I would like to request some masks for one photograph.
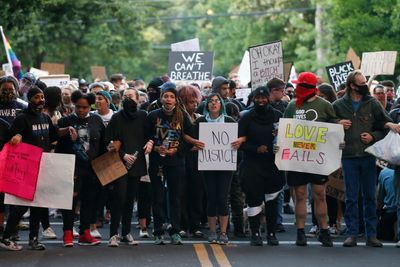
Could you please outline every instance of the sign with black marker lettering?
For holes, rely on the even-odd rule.
[[[168,71],[170,79],[174,81],[193,81],[212,80],[213,60],[213,52],[198,52],[194,51],[192,52],[169,52],[169,64]]]
[[[260,86],[265,86],[267,82],[273,78],[278,78],[285,81],[284,73],[283,52],[282,44],[281,40],[276,42],[254,46],[249,48],[250,58],[250,62],[252,90],[254,90]]]
[[[338,91],[341,84],[346,83],[346,81],[348,74],[354,70],[354,67],[352,62],[350,61],[346,61],[348,62],[339,63],[334,65],[328,66],[326,68],[331,85],[335,88],[336,91]]]
[[[235,171],[237,167],[237,150],[232,149],[231,144],[233,142],[238,138],[238,123],[199,123],[199,140],[205,143],[205,147],[203,150],[199,150],[198,155],[198,170],[205,171],[205,170],[222,171]]]

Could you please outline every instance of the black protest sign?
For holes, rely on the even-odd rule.
[[[254,46],[249,48],[250,59],[251,79],[252,86],[251,86],[253,90],[260,86],[265,86],[267,82],[273,78],[278,78],[285,81],[284,72],[283,54],[282,41],[276,41],[276,42]]]
[[[171,80],[178,81],[209,80],[212,80],[213,59],[213,52],[197,52],[169,52],[169,65],[168,70],[169,76]]]
[[[326,68],[331,85],[335,88],[336,91],[338,91],[341,84],[346,82],[347,77],[349,73],[353,71],[354,69],[353,63],[350,61],[346,61],[348,62],[339,63],[334,65],[328,66]]]

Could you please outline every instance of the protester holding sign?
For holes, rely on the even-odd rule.
[[[18,100],[18,95],[19,85],[17,80],[12,76],[5,76],[0,78],[0,117],[6,121],[10,124],[12,124],[17,115],[21,113],[23,109],[27,108],[26,104],[25,104]]]
[[[378,141],[384,137],[385,128],[389,128],[393,131],[400,132],[400,125],[392,124],[390,118],[376,99],[369,95],[369,90],[366,79],[361,71],[356,70],[348,75],[346,82],[346,94],[333,104],[335,110],[338,117],[344,121],[345,137],[346,146],[343,152],[342,159],[342,164],[343,172],[346,188],[346,207],[345,220],[347,228],[348,238],[344,241],[343,246],[348,247],[353,247],[357,245],[357,237],[359,229],[358,210],[358,199],[360,187],[362,192],[365,227],[365,231],[367,239],[366,246],[381,247],[382,243],[376,238],[377,217],[376,212],[376,170],[375,157],[371,156],[364,151],[367,147]]]
[[[244,114],[239,123],[239,136],[246,138],[246,142],[242,144],[240,149],[244,152],[242,163],[240,165],[240,175],[243,189],[246,194],[246,201],[249,207],[247,212],[251,230],[251,245],[258,246],[262,246],[262,239],[260,233],[260,222],[262,211],[262,204],[265,203],[265,214],[267,218],[267,239],[268,245],[278,245],[279,243],[275,235],[276,222],[278,210],[277,207],[279,195],[285,182],[283,172],[279,171],[274,163],[275,159],[273,152],[273,144],[276,133],[276,126],[283,113],[272,107],[269,101],[269,90],[265,87],[258,87],[254,92],[254,108]]]
[[[155,244],[160,245],[164,244],[164,230],[162,226],[165,221],[164,204],[165,182],[167,182],[167,188],[169,196],[170,220],[172,226],[169,232],[171,239],[171,244],[178,245],[183,244],[179,235],[181,218],[181,191],[182,179],[184,179],[184,167],[185,145],[183,141],[183,135],[190,133],[191,127],[191,123],[179,100],[175,84],[168,82],[159,87],[162,90],[161,99],[162,108],[154,110],[148,114],[147,121],[147,132],[154,143],[153,151],[150,155],[149,160],[149,173],[151,181],[153,193],[153,205],[154,227]]]
[[[119,149],[120,158],[124,161],[129,173],[108,185],[111,203],[111,221],[109,247],[116,247],[119,245],[118,228],[121,221],[122,223],[122,234],[121,242],[130,245],[137,245],[138,243],[133,238],[131,234],[131,223],[134,201],[137,195],[140,177],[147,174],[147,169],[145,155],[151,152],[154,141],[146,139],[147,135],[145,131],[145,127],[147,112],[142,110],[138,110],[139,94],[136,89],[131,89],[135,95],[134,99],[128,98],[124,99],[122,105],[124,108],[113,116],[106,130],[106,141],[119,141],[121,145]]]
[[[228,205],[228,196],[233,173],[232,171],[203,171],[206,192],[207,194],[207,214],[210,231],[208,239],[209,243],[218,243],[222,245],[226,245],[229,242],[227,234],[228,216],[229,212]],[[199,117],[196,121],[196,128],[195,133],[198,137],[200,123],[231,123],[235,122],[232,118],[226,115],[224,102],[222,98],[219,94],[214,93],[209,96],[205,102],[204,116]],[[193,145],[198,149],[204,149],[205,147],[204,140],[197,140],[193,140]],[[239,139],[232,142],[232,148],[236,150],[239,148],[242,140]],[[221,231],[219,237],[217,237],[216,228],[217,216],[219,216],[220,230]]]
[[[307,241],[304,229],[307,212],[306,208],[307,190],[307,184],[311,182],[312,188],[313,198],[315,202],[315,215],[319,223],[320,233],[318,239],[324,247],[332,247],[333,245],[328,229],[326,220],[327,212],[325,185],[328,179],[327,176],[309,173],[288,171],[287,181],[288,185],[294,187],[295,193],[295,209],[297,232],[297,236],[296,245],[301,246],[307,246]],[[317,87],[317,76],[309,72],[304,72],[299,75],[298,80],[292,82],[297,83],[296,92],[296,99],[290,102],[284,114],[284,118],[292,118],[302,120],[306,120],[324,122],[337,122],[335,111],[330,103],[317,95],[318,91]]]
[[[10,126],[6,121],[0,118],[0,150],[2,150],[3,146],[9,141],[11,137]],[[4,213],[5,209],[4,200],[4,193],[1,193],[0,191],[0,235],[2,235],[4,231],[4,225],[3,227],[4,221]]]
[[[106,151],[106,147],[104,139],[105,128],[101,117],[96,114],[90,113],[90,107],[95,101],[95,96],[92,94],[84,94],[78,90],[72,93],[71,99],[75,106],[75,113],[61,119],[57,122],[59,127],[69,127],[70,134],[60,139],[56,148],[56,152],[76,155],[75,176],[75,186],[80,185],[78,193],[81,201],[80,210],[80,220],[79,245],[98,245],[101,241],[92,237],[89,227],[90,223],[95,219],[96,205],[96,194],[100,191],[101,185],[94,172],[91,165],[91,161]],[[74,215],[73,210],[62,210],[64,227],[64,246],[70,247],[73,246],[73,229]]]

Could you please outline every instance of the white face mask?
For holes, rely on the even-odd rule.
[[[162,109],[167,113],[172,113],[174,111],[175,107],[174,105],[171,109],[167,109],[164,105],[162,105]]]

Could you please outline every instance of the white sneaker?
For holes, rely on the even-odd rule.
[[[19,245],[15,242],[8,239],[0,239],[0,247],[11,251],[18,251],[22,250],[23,247]]]
[[[133,236],[130,234],[127,235],[122,237],[121,242],[122,243],[126,244],[127,245],[138,245],[139,243],[138,241],[134,240]]]
[[[331,226],[333,227],[329,227],[329,232],[331,236],[337,236],[339,235],[339,231],[337,230],[336,226]]]
[[[43,231],[42,234],[44,239],[57,239],[57,237],[54,231],[51,227],[49,227]]]
[[[101,238],[101,235],[97,229],[93,230],[90,231],[92,237],[97,238]]]
[[[400,240],[396,243],[396,247],[399,248],[400,248]]]
[[[117,247],[119,246],[119,242],[118,237],[119,236],[115,235],[111,237],[108,243],[108,246],[111,247]]]
[[[73,237],[76,238],[74,239],[79,238],[79,232],[75,229],[77,228],[73,227]]]
[[[139,237],[142,238],[149,238],[149,234],[147,230],[142,230],[141,228],[139,232]]]
[[[28,208],[28,212],[27,210],[22,217],[24,219],[26,219],[30,217],[30,211]]]
[[[319,230],[317,225],[316,225],[312,226],[312,227],[309,232],[309,234],[313,235],[317,235],[318,231]]]

